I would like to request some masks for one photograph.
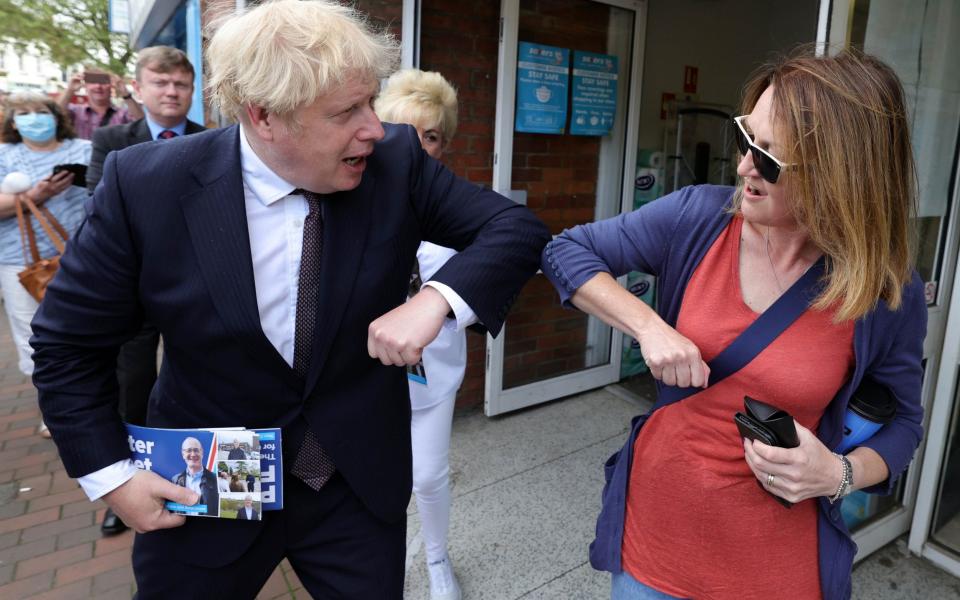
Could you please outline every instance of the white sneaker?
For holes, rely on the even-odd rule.
[[[461,591],[456,578],[453,572],[452,564],[448,556],[446,558],[428,564],[428,571],[430,580],[431,600],[461,600]]]

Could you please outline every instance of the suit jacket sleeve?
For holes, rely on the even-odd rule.
[[[94,132],[92,140],[92,153],[86,176],[87,190],[91,195],[102,177],[105,158],[110,152],[112,148],[108,140],[108,128],[96,128]]]
[[[136,334],[142,323],[142,309],[138,299],[139,253],[133,242],[126,217],[117,165],[119,152],[106,156],[103,181],[90,201],[92,211],[69,242],[60,262],[60,270],[48,288],[45,297],[32,322],[35,369],[33,377],[44,419],[53,434],[68,474],[73,478],[86,475],[130,456],[125,428],[118,413],[118,391],[116,375],[116,358],[119,347]],[[138,173],[138,164],[124,164],[124,173]]]
[[[494,192],[461,179],[422,151],[414,128],[406,127],[406,138],[413,160],[409,184],[412,199],[424,240],[458,250],[431,279],[443,283],[457,292],[476,314],[481,324],[495,336],[499,333],[508,311],[524,283],[537,271],[540,254],[550,235],[545,225],[526,208]]]

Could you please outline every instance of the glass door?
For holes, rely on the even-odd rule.
[[[957,195],[958,130],[960,123],[960,15],[953,0],[929,0],[921,6],[891,0],[824,0],[821,9],[821,24],[829,22],[819,30],[818,41],[829,41],[831,49],[852,45],[889,63],[902,80],[907,100],[919,187],[919,202],[916,226],[918,233],[916,266],[926,284],[929,322],[924,346],[925,374],[923,396],[929,435],[895,495],[880,497],[857,493],[844,502],[844,513],[860,548],[859,559],[911,528],[911,548],[919,552],[929,526],[918,526],[918,519],[929,523],[935,510],[934,486],[943,453],[944,439],[935,440],[934,432],[941,430],[951,417],[948,408],[953,400],[938,381],[956,370],[956,358],[949,359],[949,349],[957,344],[957,336],[945,335],[949,315],[958,313],[950,308],[957,261],[957,214],[953,209]]]
[[[623,168],[635,163],[640,74],[642,62],[644,2],[631,0],[502,0],[493,177],[495,190],[529,206],[555,233],[582,223],[610,217],[633,205],[633,169]],[[562,308],[549,281],[539,272],[523,289],[508,317],[503,332],[495,339],[488,336],[485,399],[486,415],[495,415],[609,384],[619,379],[621,334],[592,317]],[[583,109],[594,100],[601,108]]]
[[[960,295],[943,289],[945,281],[951,281],[954,292],[960,280],[957,274],[958,217],[952,216],[940,225],[942,242],[937,245],[947,248],[948,261],[930,239],[934,223],[923,223],[930,213],[942,208],[936,202],[946,203],[945,213],[949,215],[960,192],[958,173],[960,169],[960,13],[955,2],[938,0],[925,3],[923,11],[904,22],[922,33],[919,42],[927,50],[922,53],[924,60],[915,63],[919,84],[918,103],[930,117],[926,123],[921,123],[914,135],[923,135],[924,143],[915,145],[919,173],[931,180],[943,182],[932,187],[931,203],[921,206],[921,224],[926,225],[919,254],[932,256],[926,263],[921,261],[920,267],[942,275],[928,284],[928,298],[938,309],[931,308],[931,327],[937,326],[943,331],[938,368],[927,372],[936,376],[932,403],[928,405],[929,423],[909,547],[955,575],[960,576],[960,397],[957,384],[960,377]]]

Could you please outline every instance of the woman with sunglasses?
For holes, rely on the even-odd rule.
[[[744,88],[743,115],[734,123],[741,151],[737,188],[706,185],[684,188],[628,214],[565,231],[544,249],[543,269],[564,301],[635,337],[658,385],[703,388],[680,401],[668,404],[635,421],[629,441],[607,464],[607,482],[590,559],[595,568],[613,572],[612,598],[849,598],[852,563],[856,550],[839,512],[841,498],[854,489],[890,494],[911,459],[922,434],[920,396],[926,312],[922,283],[910,264],[908,222],[917,195],[902,86],[893,71],[877,59],[848,51],[827,58],[801,51],[758,69]],[[745,366],[711,386],[709,362],[822,258],[825,265],[819,291],[799,317]],[[888,388],[897,401],[896,419],[846,455],[834,453],[841,439],[843,416],[852,393],[866,376]],[[799,447],[785,449],[742,438],[732,418],[748,395],[789,412],[796,421]],[[660,285],[656,312],[618,285],[614,278],[633,270],[656,274]],[[770,497],[770,493],[794,504],[789,510]]]

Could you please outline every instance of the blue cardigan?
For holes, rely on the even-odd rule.
[[[659,283],[657,313],[669,324],[675,327],[687,282],[705,254],[733,217],[729,209],[735,188],[705,185],[684,188],[632,212],[564,231],[545,248],[541,268],[557,289],[565,306],[571,307],[570,300],[575,291],[600,271],[617,277],[634,270],[657,275]],[[891,475],[888,480],[865,491],[889,494],[894,490],[897,478],[907,468],[922,437],[922,409],[920,403],[922,375],[922,349],[927,317],[922,281],[916,272],[904,290],[902,307],[893,312],[881,301],[873,311],[855,323],[854,338],[855,367],[851,379],[839,391],[823,415],[816,435],[829,448],[836,448],[841,440],[843,416],[851,395],[866,374],[889,388],[898,401],[896,418],[862,445],[873,449],[885,460]],[[621,553],[627,488],[635,439],[649,414],[634,417],[627,442],[604,466],[606,484],[602,493],[602,508],[597,523],[595,540],[590,547],[590,560],[595,569],[621,572]],[[823,600],[847,599],[851,592],[851,573],[856,547],[840,515],[839,503],[832,505],[821,496],[818,515],[819,566]]]

